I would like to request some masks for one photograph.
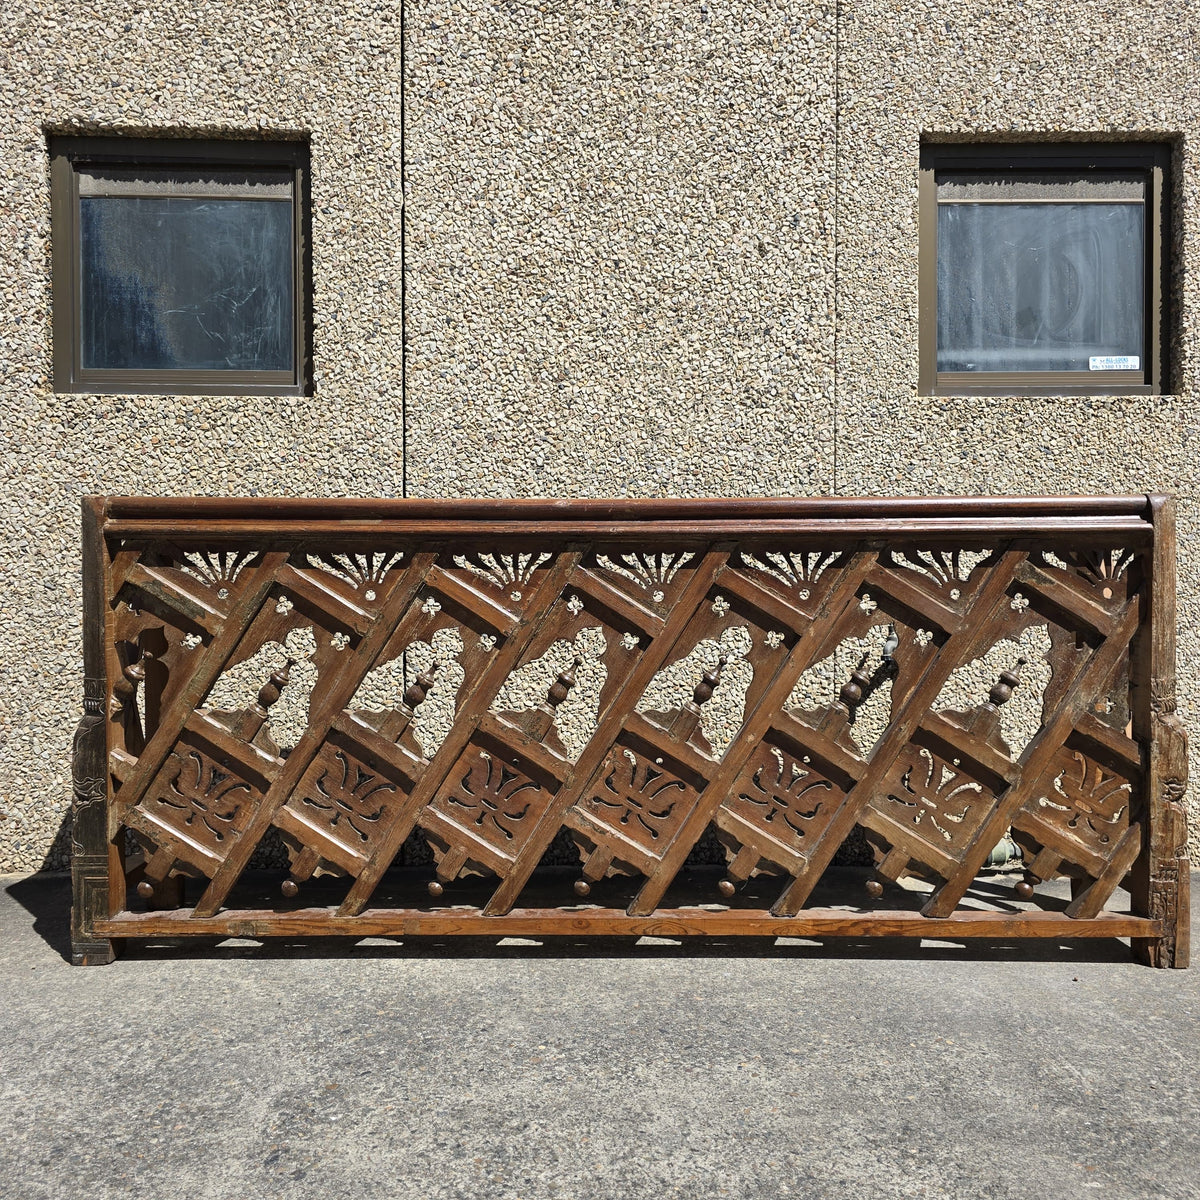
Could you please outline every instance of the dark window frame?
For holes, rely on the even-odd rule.
[[[54,391],[61,393],[221,395],[307,395],[312,391],[309,147],[307,142],[235,139],[153,138],[114,136],[53,135],[48,138],[51,181],[52,275],[52,320]],[[81,364],[80,209],[79,169],[89,167],[132,168],[167,166],[195,168],[227,167],[286,168],[292,172],[293,238],[293,361],[291,370],[277,371],[124,368],[118,369],[83,368]]]
[[[919,392],[924,395],[1111,395],[1167,394],[1170,377],[1169,349],[1171,323],[1168,249],[1171,241],[1171,144],[1162,142],[993,143],[961,144],[922,142],[918,186],[919,291]],[[1143,365],[1141,371],[946,372],[937,369],[937,176],[940,171],[1136,171],[1146,173],[1146,219]]]

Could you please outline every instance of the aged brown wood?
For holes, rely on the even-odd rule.
[[[324,908],[279,912],[267,909],[226,912],[210,918],[198,918],[188,908],[172,913],[127,913],[98,921],[96,929],[111,938],[217,935],[253,938],[343,936],[361,937],[448,936],[613,936],[704,937],[894,937],[942,939],[1109,938],[1155,935],[1161,923],[1128,914],[1106,912],[1090,920],[1072,919],[1056,912],[1003,913],[962,910],[950,918],[930,919],[909,911],[883,910],[862,914],[833,909],[809,909],[794,918],[779,918],[764,910],[716,911],[698,908],[660,909],[650,916],[632,916],[620,909],[513,909],[500,920],[478,912],[368,909],[354,917],[342,917],[333,909]]]
[[[73,793],[72,812],[72,960],[77,965],[106,964],[114,960],[116,949],[112,941],[96,932],[96,923],[122,906],[123,897],[115,904],[110,904],[110,879],[123,878],[120,857],[108,835],[108,773],[105,735],[107,694],[104,661],[105,657],[106,569],[103,536],[104,502],[93,498],[84,501],[82,516],[84,662],[83,714],[74,737],[72,760]]]
[[[515,934],[1010,938],[1130,937],[1141,959],[1162,966],[1187,964],[1186,738],[1174,712],[1174,525],[1165,497],[999,499],[594,501],[361,501],[91,498],[84,505],[85,712],[75,744],[74,959],[109,962],[121,938],[219,934],[253,936]],[[1042,631],[1051,679],[1019,756],[1000,732],[1014,688],[1030,688],[1011,651],[956,707],[944,699],[952,682],[1021,636]],[[972,886],[991,848],[1009,829],[1026,854],[1021,902],[1041,906],[1040,881],[1066,874],[1072,899],[1045,912],[987,902]],[[861,911],[805,907],[813,889],[857,825],[877,853]],[[732,906],[663,907],[692,851],[710,828],[725,848],[728,870],[712,890]],[[380,906],[381,885],[414,830],[434,853],[422,884],[442,909]],[[272,829],[285,842],[291,865],[272,882],[277,908],[239,898],[257,849]],[[871,902],[911,875],[927,881],[920,911],[874,910]],[[566,882],[537,866],[562,830],[575,842],[581,870]],[[578,904],[633,876],[627,910]],[[738,907],[738,890],[778,880],[770,908]],[[540,671],[526,706],[500,703],[505,687]],[[873,748],[855,724],[882,702],[887,711]],[[305,890],[327,888],[344,879],[341,902],[314,907]],[[243,708],[214,707],[214,688],[237,682]],[[1122,883],[1134,898],[1130,914],[1105,910]],[[797,704],[818,669],[827,700]],[[713,742],[719,704],[732,727]]]
[[[1172,498],[1154,495],[1150,499],[1154,538],[1150,567],[1151,587],[1144,603],[1148,611],[1139,630],[1133,654],[1133,734],[1149,750],[1144,805],[1145,817],[1143,850],[1133,867],[1131,889],[1137,911],[1163,922],[1164,935],[1157,939],[1138,939],[1133,944],[1134,954],[1152,966],[1187,967],[1189,959],[1190,901],[1186,822],[1183,799],[1188,783],[1187,735],[1176,713],[1176,621],[1175,617],[1176,571],[1175,505]]]

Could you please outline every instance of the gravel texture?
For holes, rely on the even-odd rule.
[[[494,3],[471,0],[242,4],[10,2],[0,13],[0,449],[0,869],[65,865],[69,743],[80,705],[78,498],[85,493],[395,495],[770,495],[1171,491],[1180,495],[1180,706],[1191,723],[1200,691],[1200,564],[1194,551],[1200,476],[1193,404],[1198,192],[1192,140],[1200,120],[1196,7],[1178,0],[1128,9],[1103,1],[1038,7],[1012,0],[914,4],[899,18],[892,0]],[[90,131],[311,138],[315,399],[53,395],[50,380],[49,184],[45,132]],[[925,398],[917,395],[916,168],[920,137],[1175,137],[1176,395],[1156,398]],[[705,719],[719,742],[737,716],[739,662],[733,645],[729,677]],[[592,682],[583,676],[564,721],[568,740],[585,736]],[[424,735],[436,737],[453,680],[449,671],[422,717]],[[818,682],[844,677],[847,650]]]

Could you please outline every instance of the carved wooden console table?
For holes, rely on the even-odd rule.
[[[1131,938],[1136,955],[1156,966],[1186,965],[1188,881],[1183,810],[1187,740],[1174,714],[1175,555],[1172,501],[1146,498],[678,501],[359,501],[88,498],[83,521],[85,701],[74,753],[74,961],[107,963],[121,939],[188,936],[724,935]],[[876,865],[850,904],[819,904],[814,889],[847,839]],[[980,888],[977,877],[994,847],[1010,830],[1027,867],[1015,886]],[[681,873],[698,843],[726,858],[699,902],[681,903]],[[1072,880],[1069,900],[1037,885],[1063,875]],[[539,867],[553,849],[575,869]],[[1131,912],[1106,909],[1123,885]],[[405,872],[394,869],[404,847],[417,847]]]

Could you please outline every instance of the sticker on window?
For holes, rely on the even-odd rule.
[[[1140,356],[1091,356],[1089,360],[1089,370],[1094,371],[1127,370],[1140,370]]]

